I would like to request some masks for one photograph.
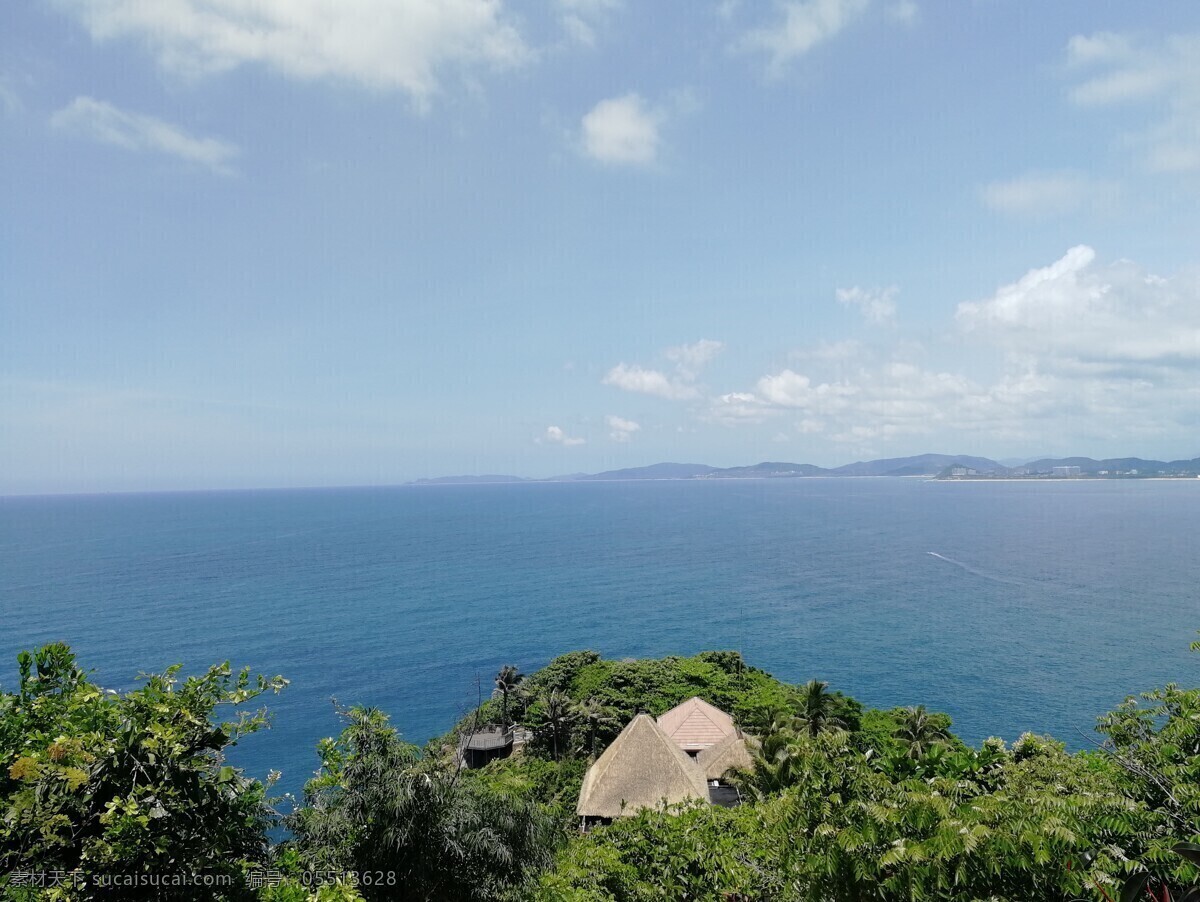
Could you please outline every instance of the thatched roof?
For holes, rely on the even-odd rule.
[[[738,736],[728,736],[719,743],[700,751],[695,760],[708,780],[720,780],[731,769],[750,770],[753,766],[753,760],[749,751],[746,738]]]
[[[657,807],[692,800],[708,802],[708,790],[702,771],[659,727],[650,715],[639,714],[625,728],[617,738],[588,770],[584,779],[576,811],[582,817],[611,818],[633,814],[640,809]]]
[[[659,717],[657,722],[660,727],[678,746],[686,751],[695,751],[715,745],[729,736],[735,736],[739,734],[730,715],[698,697],[692,697]]]

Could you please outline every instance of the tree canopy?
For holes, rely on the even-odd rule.
[[[973,748],[954,735],[949,717],[922,707],[870,710],[816,679],[798,687],[782,683],[728,651],[656,660],[611,661],[589,651],[566,653],[525,678],[511,665],[498,673],[496,697],[444,737],[420,749],[404,740],[383,711],[354,707],[341,711],[345,729],[317,744],[317,770],[297,807],[281,818],[266,785],[227,763],[228,748],[268,723],[259,701],[287,683],[222,664],[186,678],[177,665],[146,676],[133,691],[113,692],[96,685],[64,644],[19,655],[16,691],[0,693],[0,898],[78,900],[166,898],[157,887],[107,883],[100,879],[155,874],[206,874],[223,878],[219,889],[175,893],[176,898],[311,902],[408,898],[424,900],[616,900],[686,899],[910,902],[947,899],[1004,902],[1191,900],[1200,862],[1200,690],[1170,685],[1127,699],[1099,720],[1096,747],[1073,753],[1053,738],[1025,733],[1010,745],[994,737]],[[743,791],[743,803],[733,809],[695,804],[665,811],[641,811],[580,835],[573,809],[587,765],[637,712],[657,714],[697,695],[733,714],[752,741],[752,766],[732,778]],[[473,771],[462,769],[457,740],[472,724],[513,722],[529,740],[520,753]],[[22,873],[82,873],[86,881],[49,890],[22,884]]]
[[[117,891],[96,886],[101,879],[114,876],[208,873],[232,879],[231,895],[244,885],[244,869],[268,856],[267,831],[271,817],[264,786],[225,764],[224,751],[266,724],[265,711],[246,707],[264,693],[281,691],[287,681],[232,671],[227,662],[181,680],[178,666],[144,677],[142,687],[120,695],[93,684],[66,645],[54,644],[18,657],[19,679],[16,692],[0,696],[0,874],[23,870],[86,873],[90,883],[72,898],[153,898],[156,891],[126,886]]]

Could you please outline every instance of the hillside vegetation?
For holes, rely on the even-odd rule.
[[[974,748],[955,738],[949,717],[919,708],[872,710],[818,682],[786,685],[727,651],[652,660],[612,661],[586,650],[563,655],[529,677],[508,666],[496,675],[496,691],[476,713],[422,750],[404,741],[384,711],[345,709],[343,733],[318,743],[315,776],[291,808],[224,761],[226,749],[267,722],[260,701],[287,682],[234,671],[226,663],[184,680],[173,667],[123,695],[94,686],[65,645],[20,655],[18,686],[0,694],[0,892],[5,900],[210,899],[290,902],[367,899],[724,900],[1044,900],[1193,899],[1200,851],[1200,690],[1168,686],[1127,700],[1099,721],[1096,749],[1071,754],[1053,738],[1025,735],[1010,745],[993,738]],[[696,805],[637,814],[580,835],[574,809],[584,771],[636,713],[658,714],[697,694],[734,715],[741,728],[757,737],[753,768],[731,775],[746,801],[733,809]],[[528,740],[520,754],[471,771],[456,765],[459,738],[487,724],[516,727]]]

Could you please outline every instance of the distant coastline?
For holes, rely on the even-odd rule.
[[[489,484],[757,479],[910,477],[951,481],[1065,481],[1080,480],[1187,479],[1200,477],[1200,459],[1166,461],[1129,457],[1098,460],[1084,457],[1044,458],[1008,467],[994,460],[967,455],[925,454],[909,457],[860,461],[834,468],[825,468],[810,464],[782,462],[764,462],[754,465],[720,468],[704,464],[664,462],[647,466],[606,471],[594,474],[579,473],[539,479],[504,475],[463,475],[419,479],[406,484],[412,486],[481,485]]]
[[[1073,477],[1047,476],[1013,476],[927,477],[929,480],[960,483],[965,482],[1028,482],[1051,483],[1073,483],[1107,481],[1137,481],[1148,482],[1155,481],[1186,482],[1200,479],[1200,475],[1185,474],[1175,475],[1115,476],[1100,476],[1084,475]]]

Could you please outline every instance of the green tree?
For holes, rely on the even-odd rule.
[[[734,773],[733,780],[740,790],[751,798],[760,801],[778,794],[793,785],[799,777],[796,745],[800,738],[783,726],[775,726],[756,743],[748,745],[753,763],[750,770]]]
[[[356,871],[373,874],[373,883],[358,886],[367,900],[403,898],[440,902],[493,899],[514,889],[549,861],[554,841],[552,822],[531,803],[496,792],[480,781],[460,778],[434,761],[422,759],[416,746],[403,742],[382,711],[355,707],[344,714],[347,724],[340,737],[323,740],[319,747],[321,769],[305,788],[305,805],[288,818],[300,855],[312,868]]]
[[[838,712],[838,698],[828,691],[828,683],[814,679],[807,682],[801,689],[799,710],[796,716],[797,726],[811,737],[815,737],[820,732],[831,729],[843,729],[848,725]]]
[[[905,747],[907,756],[913,759],[918,759],[929,753],[934,746],[945,744],[949,738],[947,730],[941,726],[927,710],[924,705],[904,707],[899,713],[899,720],[894,735]]]
[[[584,725],[587,733],[584,748],[588,748],[588,754],[594,758],[597,754],[597,740],[600,736],[611,733],[619,723],[614,709],[602,704],[597,698],[590,698],[574,707],[575,718]]]
[[[540,902],[658,902],[662,900],[787,900],[778,865],[779,836],[768,835],[763,817],[753,808],[728,809],[714,806],[681,807],[667,812],[645,810],[574,839],[557,860],[554,869],[543,874],[531,898]]]
[[[525,676],[513,665],[504,665],[495,677],[495,691],[500,693],[502,706],[502,719],[501,728],[506,730],[510,724],[508,713],[508,705],[510,694],[516,689]]]
[[[1101,899],[1100,886],[1114,898],[1143,824],[1138,807],[1115,791],[1111,772],[1086,758],[1068,755],[1060,744],[1042,743],[1022,759],[1006,763],[1004,785],[988,793],[958,779],[933,776],[895,781],[873,767],[845,733],[828,732],[797,745],[794,767],[799,777],[785,793],[762,808],[771,830],[784,844],[782,867],[786,884],[796,890],[796,898],[818,902],[910,902],[914,900],[995,900],[999,902],[1064,902],[1071,899]]]
[[[570,698],[566,693],[556,689],[552,689],[543,693],[538,701],[539,711],[539,726],[550,747],[554,760],[559,760],[567,745],[571,725],[574,718],[574,709]]]
[[[155,874],[176,875],[204,872],[229,877],[238,886],[246,866],[263,860],[267,852],[266,832],[271,820],[263,785],[224,763],[224,750],[266,724],[265,712],[244,707],[266,691],[279,692],[287,683],[281,678],[252,677],[247,669],[235,674],[226,662],[201,675],[180,680],[178,666],[144,678],[146,684],[123,695],[101,689],[89,680],[67,645],[55,644],[18,656],[19,679],[16,694],[0,694],[0,874],[23,868],[39,871],[82,871],[90,884],[71,898],[152,898],[157,889],[98,887],[99,878]],[[220,720],[217,712],[232,709],[232,719]]]
[[[1162,688],[1127,698],[1116,709],[1100,718],[1096,729],[1105,737],[1101,748],[1118,769],[1123,792],[1153,812],[1154,822],[1148,834],[1148,848],[1143,860],[1143,874],[1152,882],[1185,887],[1200,880],[1200,855],[1191,854],[1191,846],[1200,845],[1200,688],[1184,689],[1173,683]],[[1191,644],[1192,651],[1200,651],[1200,641]]]

